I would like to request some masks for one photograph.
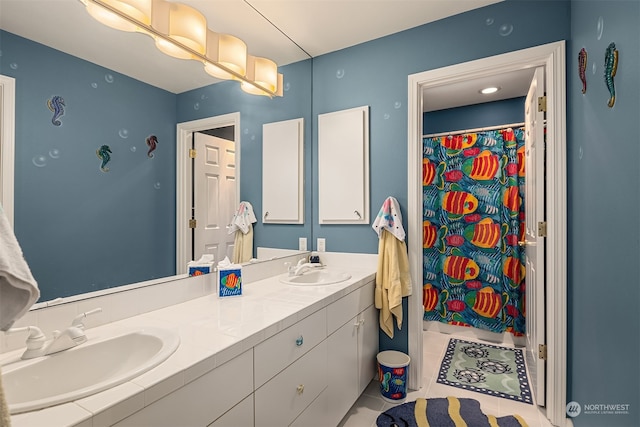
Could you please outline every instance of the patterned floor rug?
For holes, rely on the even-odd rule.
[[[433,398],[427,399],[419,398],[412,402],[408,402],[392,408],[380,414],[376,421],[376,427],[455,427],[459,426],[486,427],[528,427],[526,421],[518,414],[499,417],[483,413],[479,402],[475,399],[448,397],[446,398]]]
[[[521,349],[503,347],[495,345],[472,342],[452,338],[449,342],[445,355],[442,361],[437,380],[438,383],[525,403],[533,404],[533,401],[526,370],[523,353]]]

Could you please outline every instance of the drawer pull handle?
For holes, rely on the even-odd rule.
[[[356,320],[356,323],[355,321],[354,326],[358,327],[362,326],[365,322],[365,320],[363,319],[359,319],[361,320]]]
[[[304,341],[302,336],[300,336],[300,337],[296,339],[295,344],[296,342],[296,346],[302,346],[302,345]]]
[[[302,384],[300,384],[297,388],[297,393],[299,394],[303,394],[304,389],[304,385]]]

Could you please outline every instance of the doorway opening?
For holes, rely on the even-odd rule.
[[[408,220],[409,236],[422,236],[422,147],[424,91],[433,88],[448,90],[454,85],[497,74],[539,67],[543,67],[546,79],[547,122],[546,181],[547,191],[545,195],[546,213],[546,264],[544,275],[547,291],[545,298],[546,312],[547,361],[546,384],[547,418],[555,425],[563,426],[565,421],[566,387],[566,167],[565,155],[566,133],[565,42],[558,42],[415,74],[409,76],[408,157]],[[409,354],[413,363],[408,384],[409,388],[418,389],[422,386],[422,325],[423,311],[422,298],[423,272],[422,239],[409,239],[409,260],[414,290],[409,299]]]
[[[240,192],[240,113],[232,113],[224,115],[212,117],[177,124],[176,207],[176,274],[183,274],[187,272],[187,263],[193,259],[199,259],[202,254],[215,252],[215,261],[221,261],[221,254],[227,254],[233,251],[233,239],[229,237],[226,229],[231,219],[230,213],[235,210]],[[225,168],[232,171],[232,176],[219,170]],[[223,240],[222,244],[210,242],[206,239]]]

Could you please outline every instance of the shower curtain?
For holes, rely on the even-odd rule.
[[[496,332],[509,332],[519,337],[525,333],[525,284],[524,251],[517,245],[524,235],[524,129],[506,129],[423,138],[423,295],[424,319],[439,321],[450,324],[475,327]]]

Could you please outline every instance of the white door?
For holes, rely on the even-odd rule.
[[[194,217],[196,221],[194,236],[194,260],[199,259],[204,253],[213,254],[215,263],[219,262],[227,256],[232,260],[233,254],[234,234],[228,235],[228,228],[235,210],[238,204],[236,186],[235,143],[231,141],[201,133],[195,132],[195,145],[196,155],[193,174],[194,196]]]
[[[526,326],[527,360],[531,376],[532,388],[537,404],[545,407],[545,360],[539,357],[539,346],[545,344],[545,240],[538,228],[540,223],[545,223],[545,206],[544,202],[545,184],[545,165],[544,112],[539,111],[538,100],[544,96],[544,70],[541,66],[535,72],[525,103],[525,238],[526,290],[525,294],[526,302]]]

